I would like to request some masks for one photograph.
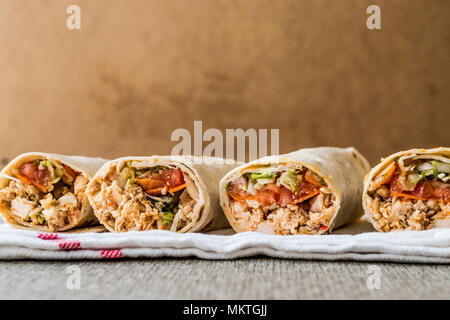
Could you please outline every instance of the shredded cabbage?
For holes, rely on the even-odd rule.
[[[267,170],[260,172],[248,173],[248,176],[252,182],[257,182],[258,179],[274,179],[276,175],[274,174],[272,170]]]
[[[296,174],[292,173],[292,171],[288,170],[289,171],[285,171],[280,177],[278,181],[279,181],[279,183],[288,189],[293,192],[295,192],[298,180]]]
[[[163,223],[164,224],[166,225],[169,224],[173,221],[174,217],[174,214],[171,212],[164,212],[161,214]]]

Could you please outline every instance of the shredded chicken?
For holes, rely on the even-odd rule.
[[[43,225],[48,226],[50,231],[63,231],[71,228],[78,222],[81,212],[88,203],[85,195],[85,191],[88,179],[80,174],[75,180],[71,190],[68,186],[51,188],[51,192],[45,193],[39,190],[33,185],[19,181],[11,180],[8,185],[0,191],[0,207],[4,210],[8,210],[14,219],[21,224]]]
[[[370,211],[373,222],[377,228],[384,231],[405,230],[425,230],[435,227],[438,220],[450,219],[450,209],[449,205],[435,199],[422,200],[398,198],[387,196],[383,198],[377,192],[369,197],[367,205]]]
[[[284,235],[305,234],[316,234],[319,229],[329,225],[334,215],[335,209],[332,195],[321,193],[308,201],[310,203],[296,204],[273,204],[269,206],[263,206],[256,201],[248,200],[245,203],[232,200],[231,208],[235,222],[242,230]]]
[[[308,168],[300,166],[293,167],[271,167],[256,168],[237,177],[227,183],[226,190],[229,198],[234,225],[241,231],[256,231],[264,233],[285,235],[294,234],[313,234],[322,233],[328,230],[336,211],[336,198],[329,189],[327,183],[319,175]]]
[[[11,211],[15,213],[18,216],[23,219],[27,219],[29,212],[31,212],[35,206],[35,203],[24,198],[15,198],[11,203]]]
[[[180,203],[178,212],[179,216],[179,222],[174,230],[180,230],[182,229],[191,222],[197,220],[197,214],[194,210],[194,207],[197,201],[190,198],[187,202]]]
[[[370,183],[365,203],[373,224],[377,229],[385,232],[397,230],[424,230],[450,224],[444,223],[447,219],[450,223],[450,210],[448,202],[448,184],[444,183],[446,173],[439,173],[438,169],[448,166],[444,163],[425,163],[428,161],[414,156],[405,156],[390,164],[375,177]],[[423,167],[427,168],[432,170],[419,169]]]

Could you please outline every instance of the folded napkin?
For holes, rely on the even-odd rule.
[[[332,235],[305,235],[285,236],[269,235],[253,232],[235,234],[229,229],[207,234],[197,233],[180,234],[158,230],[142,232],[112,233],[48,233],[16,229],[7,225],[0,225],[0,259],[6,260],[27,259],[55,259],[62,260],[85,259],[147,258],[166,257],[182,257],[193,256],[204,259],[231,259],[261,255],[279,258],[333,260],[380,261],[419,263],[450,263],[450,229],[436,229],[424,231],[405,231],[385,233],[374,232],[370,224],[363,220],[354,224],[337,230]]]

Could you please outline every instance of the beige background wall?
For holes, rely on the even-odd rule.
[[[381,156],[406,148],[449,145],[448,130],[450,114],[450,0],[379,1],[375,0],[178,0],[132,1],[106,0],[45,0],[40,1],[2,0],[0,4],[0,147],[2,157],[10,158],[22,152],[34,150],[108,157],[136,154],[169,153],[175,143],[170,142],[170,133],[177,128],[192,128],[194,120],[203,120],[203,128],[280,128],[280,152],[287,152],[300,147],[327,145],[358,147],[374,164]],[[379,4],[382,9],[382,31],[369,31],[365,25],[368,4]],[[82,28],[78,32],[66,29],[66,6],[77,3],[82,9]]]

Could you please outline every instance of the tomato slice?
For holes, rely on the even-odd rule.
[[[291,201],[290,192],[285,188],[281,189],[273,183],[267,185],[263,188],[257,191],[256,193],[252,198],[256,201],[260,203],[264,206],[268,206],[272,204],[281,202],[286,203]]]
[[[28,184],[32,184],[41,191],[45,193],[49,191],[47,189],[47,185],[49,178],[49,173],[47,169],[39,169],[39,165],[33,162],[29,162],[22,164],[19,168],[19,174],[16,175],[20,180]]]
[[[434,192],[435,196],[440,199],[443,199],[446,203],[450,202],[450,184],[446,183],[437,182],[433,182]]]
[[[294,198],[296,203],[298,202],[302,202],[320,193],[320,185],[314,184],[310,182],[303,180],[302,180],[297,187],[299,191],[296,193]]]
[[[243,202],[246,200],[253,200],[258,202],[265,206],[269,206],[275,203],[282,204],[298,204],[318,194],[320,187],[307,181],[301,181],[298,186],[298,191],[293,192],[281,185],[279,187],[274,183],[265,184],[261,189],[256,190],[254,195],[249,194],[239,186],[246,182],[238,178],[239,179],[230,183],[228,193],[233,199],[239,202]]]
[[[390,188],[391,194],[392,196],[410,198],[420,200],[437,199],[441,199],[446,202],[450,202],[450,184],[434,181],[423,180],[417,183],[413,191],[404,190],[402,186],[399,181],[399,176],[395,176],[392,180]]]
[[[183,189],[187,186],[186,185],[185,183],[176,187],[170,188],[169,191],[171,193],[173,193]]]
[[[300,203],[315,196],[319,194],[320,192],[321,191],[317,190],[313,192],[305,195],[299,198],[296,198],[295,204]]]
[[[74,179],[76,179],[80,174],[81,173],[77,172],[70,167],[64,164],[63,165],[63,166],[66,172]]]
[[[183,174],[180,168],[170,169],[165,171],[160,174],[151,174],[148,178],[144,178],[136,179],[136,183],[142,187],[145,191],[147,193],[151,195],[157,196],[162,194],[162,192],[165,188],[171,193],[181,190],[186,187]]]
[[[161,174],[163,179],[166,183],[170,190],[171,189],[172,189],[180,186],[184,184],[185,184],[184,177],[182,172],[180,168],[175,169],[166,170]]]

